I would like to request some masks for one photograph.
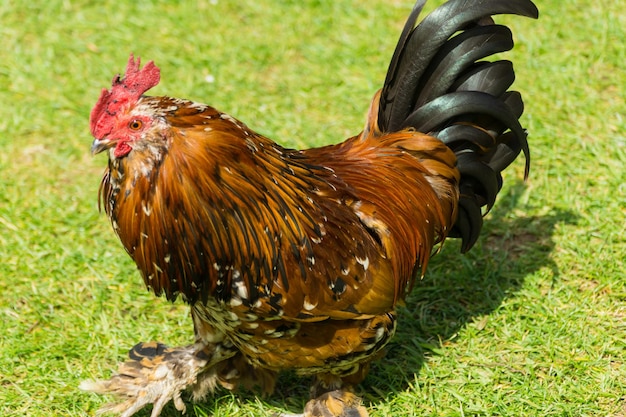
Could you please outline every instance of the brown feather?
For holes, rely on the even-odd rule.
[[[113,161],[102,187],[103,200],[122,241],[142,272],[147,285],[158,294],[164,292],[170,300],[181,294],[191,303],[213,297],[225,302],[232,299],[233,275],[243,282],[248,297],[241,301],[250,307],[273,297],[286,316],[305,319],[317,316],[341,318],[363,314],[379,314],[392,309],[395,300],[402,299],[416,272],[424,269],[434,244],[442,240],[453,221],[458,173],[454,168],[454,155],[439,140],[410,130],[375,138],[358,136],[338,145],[303,151],[285,149],[251,131],[241,123],[208,107],[200,111],[180,105],[167,119],[170,126],[165,139],[160,140],[167,153],[157,168],[142,174],[149,146],[143,153],[138,148],[126,158]],[[167,109],[169,99],[143,98],[152,105]],[[120,187],[113,198],[109,179]]]
[[[161,109],[166,125],[162,133],[151,136],[124,158],[112,158],[101,188],[102,201],[119,237],[140,270],[147,286],[173,300],[180,294],[194,306],[196,330],[202,334],[225,334],[252,365],[270,370],[293,368],[302,373],[347,375],[365,375],[367,364],[395,332],[395,307],[426,268],[433,246],[444,239],[455,218],[458,174],[453,153],[437,139],[411,130],[384,135],[372,128],[369,136],[359,135],[337,145],[302,151],[285,149],[250,130],[240,122],[209,107],[173,99],[142,97],[138,106]]]

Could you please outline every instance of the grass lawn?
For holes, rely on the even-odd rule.
[[[107,399],[77,390],[81,380],[109,376],[136,341],[157,340],[176,346],[192,341],[192,326],[185,306],[158,299],[146,291],[136,269],[97,207],[97,190],[107,159],[90,155],[89,112],[103,88],[124,68],[130,51],[162,67],[162,83],[151,92],[203,101],[231,114],[286,146],[302,147],[337,142],[361,130],[370,98],[381,84],[399,32],[413,0],[305,0],[277,2],[266,0],[137,1],[97,2],[82,0],[0,1],[0,379],[0,416],[91,416]],[[506,16],[496,20],[512,25],[518,47],[505,56],[515,62],[518,78],[515,87],[523,93],[527,107],[522,122],[528,129],[533,159],[530,180],[523,184],[521,161],[508,171],[499,201],[487,218],[480,242],[468,255],[460,255],[458,242],[450,241],[432,261],[427,276],[415,289],[402,313],[397,336],[359,389],[373,416],[626,416],[626,106],[623,100],[626,83],[626,14],[619,0],[538,0],[540,21]],[[307,381],[285,376],[276,394],[267,398],[221,391],[204,403],[188,406],[188,416],[268,416],[278,411],[299,412],[307,398]],[[163,416],[178,415],[170,404]],[[442,1],[430,0],[429,10]]]

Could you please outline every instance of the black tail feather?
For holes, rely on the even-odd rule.
[[[381,96],[381,116],[382,114],[382,108],[384,103],[391,103],[395,94],[395,90],[392,86],[397,83],[396,76],[400,73],[398,69],[401,59],[406,53],[405,51],[409,40],[414,30],[418,18],[427,0],[418,0],[415,4],[406,22],[396,47],[389,66],[383,88],[383,93]],[[379,117],[380,120],[388,121],[386,118]],[[380,127],[385,130],[383,126]],[[385,97],[384,101],[382,97]]]
[[[380,130],[387,131],[398,130],[414,107],[415,97],[419,92],[417,88],[422,76],[429,67],[435,55],[454,33],[465,28],[469,24],[497,14],[515,14],[531,17],[538,17],[536,6],[529,0],[478,0],[473,2],[465,0],[452,0],[437,8],[413,29],[418,16],[425,2],[420,0],[414,8],[406,24],[400,41],[392,58],[382,93],[379,117]]]
[[[459,122],[462,116],[474,117],[474,115],[487,116],[507,127],[519,137],[524,139],[526,135],[519,121],[518,117],[504,100],[482,92],[461,91],[446,94],[427,103],[410,114],[405,120],[402,128],[412,127],[423,132],[431,132],[436,135],[438,128],[447,126],[449,122]]]
[[[497,97],[505,93],[509,87],[513,84],[515,77],[512,62],[503,60],[492,62],[481,62],[474,65],[457,78],[456,82],[449,88],[453,91],[481,91]]]
[[[473,65],[476,61],[500,52],[509,51],[513,46],[512,34],[506,26],[490,25],[492,26],[477,26],[462,32],[443,45],[432,61],[437,64],[423,76],[418,88],[419,94],[415,101],[414,109],[450,91],[459,74],[463,73],[466,68]]]
[[[467,250],[475,243],[482,225],[482,215],[491,208],[502,185],[501,173],[522,151],[526,158],[526,175],[528,172],[530,159],[526,133],[519,121],[524,107],[520,93],[508,91],[515,78],[513,66],[509,61],[480,61],[497,53],[508,51],[513,47],[512,33],[507,27],[494,24],[490,16],[500,14],[514,14],[537,18],[539,13],[531,0],[451,0],[436,9],[414,26],[426,0],[418,0],[405,26],[391,61],[379,101],[378,128],[385,133],[410,128],[437,136],[457,154],[457,165],[461,174],[458,219],[450,235],[463,238],[463,251]]]

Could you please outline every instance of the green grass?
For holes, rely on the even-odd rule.
[[[192,331],[186,308],[157,299],[145,291],[140,278],[97,206],[97,190],[106,159],[89,155],[88,111],[114,74],[122,71],[130,51],[162,67],[162,82],[153,92],[204,101],[234,115],[283,144],[300,147],[336,142],[359,131],[372,94],[379,86],[411,1],[372,0],[300,1],[151,1],[98,3],[90,1],[0,1],[0,281],[0,416],[90,416],[106,399],[77,390],[80,380],[108,376],[135,341],[158,340],[174,345],[190,342]],[[512,25],[518,47],[506,57],[515,61],[518,77],[516,84],[528,104],[522,120],[529,130],[533,161],[529,182],[521,183],[521,162],[505,176],[505,187],[494,210],[488,215],[480,242],[467,256],[459,255],[457,243],[451,241],[433,261],[425,279],[415,287],[386,358],[376,363],[360,390],[373,416],[626,416],[626,239],[626,106],[623,101],[626,78],[626,17],[620,0],[539,0],[540,21],[509,17],[497,19]],[[203,404],[188,406],[190,416],[268,415],[280,410],[298,411],[306,400],[307,384],[286,376],[275,395],[265,398],[220,392]],[[177,415],[169,405],[164,416]]]

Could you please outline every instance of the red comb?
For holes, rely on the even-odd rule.
[[[140,70],[140,57],[135,61],[132,53],[129,58],[124,77],[122,79],[118,74],[113,80],[111,90],[103,89],[98,101],[92,110],[90,116],[90,126],[92,135],[97,138],[102,138],[112,131],[115,114],[124,106],[130,102],[136,101],[147,91],[158,84],[160,80],[160,71],[151,60]]]

